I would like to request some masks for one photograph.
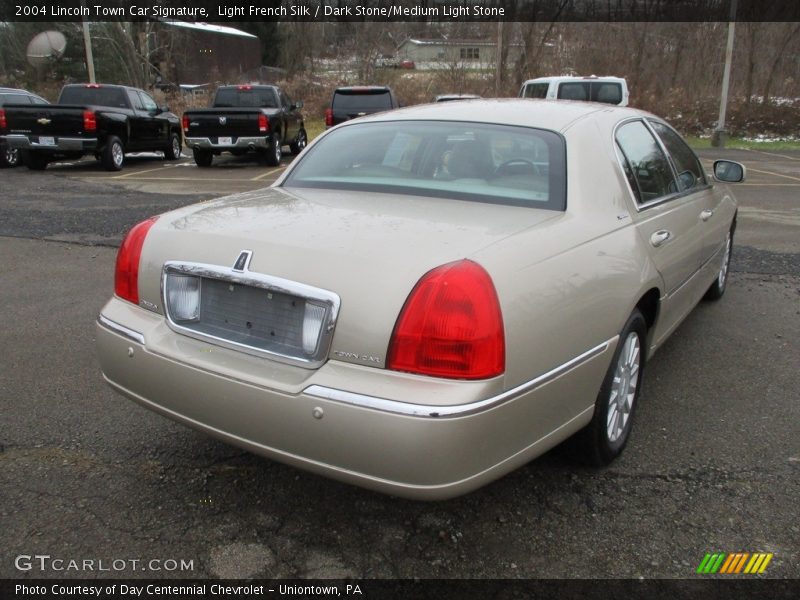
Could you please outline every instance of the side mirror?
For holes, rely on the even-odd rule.
[[[164,113],[169,112],[169,107],[166,105],[162,105],[158,107],[158,111],[161,113]]]
[[[304,104],[302,100],[299,100],[294,103],[294,109],[302,109],[304,105]]]
[[[725,160],[716,160],[713,165],[713,170],[714,178],[720,182],[733,183],[739,183],[744,181],[746,177],[746,169],[744,165],[735,161]]]

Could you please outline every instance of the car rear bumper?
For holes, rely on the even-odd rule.
[[[262,149],[267,150],[270,146],[271,140],[271,136],[263,136],[259,137],[232,137],[232,144],[220,144],[217,140],[220,138],[198,137],[187,137],[185,140],[187,147],[194,149],[203,149],[221,151],[226,151],[234,149],[249,150]]]
[[[595,397],[616,343],[615,337],[527,385],[513,390],[476,399],[482,388],[474,382],[430,382],[431,379],[331,361],[316,371],[272,363],[176,334],[167,328],[161,316],[112,298],[97,321],[97,345],[103,375],[112,388],[148,408],[173,419],[255,453],[329,477],[398,496],[430,500],[447,498],[467,493],[530,461],[589,423]],[[343,390],[341,383],[350,381],[354,389],[368,379],[389,379],[393,389],[401,388],[414,402]],[[464,392],[465,402],[430,406],[433,388],[441,384]]]
[[[9,148],[25,150],[32,150],[57,153],[58,152],[72,152],[76,151],[85,152],[90,152],[96,149],[98,142],[97,138],[78,138],[54,136],[52,144],[45,144],[41,143],[42,138],[47,136],[33,136],[33,138],[25,135],[12,135],[5,135],[3,139]]]

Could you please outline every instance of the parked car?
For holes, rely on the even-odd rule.
[[[50,103],[48,101],[32,93],[25,90],[10,88],[4,88],[0,87],[0,168],[9,168],[18,166],[20,163],[20,153],[18,149],[8,147],[4,138],[8,122],[3,107],[8,104],[39,105],[45,105]]]
[[[159,106],[146,91],[125,86],[98,84],[70,84],[62,89],[57,104],[28,106],[19,104],[7,106],[5,112],[7,134],[3,137],[9,148],[22,151],[23,160],[29,169],[44,170],[50,162],[59,159],[74,159],[92,153],[107,170],[116,171],[123,168],[126,153],[144,151],[161,151],[169,161],[180,158],[182,145],[179,119],[165,106]]]
[[[556,77],[542,77],[525,81],[520,89],[519,97],[552,100],[558,99],[567,100],[590,101],[624,106],[628,105],[629,93],[627,83],[624,78],[606,76],[600,77],[592,75],[585,77],[566,76]]]
[[[619,455],[628,441],[647,362],[701,298],[716,299],[725,293],[738,205],[724,182],[743,181],[744,166],[727,160],[714,163],[715,180],[707,176],[696,155],[667,123],[643,111],[581,103],[540,102],[534,111],[529,100],[496,100],[418,106],[353,120],[319,136],[272,187],[180,209],[143,221],[126,234],[116,261],[115,296],[101,309],[96,334],[103,375],[114,389],[152,410],[250,451],[333,478],[401,496],[432,500],[466,493],[522,465],[576,433],[591,463],[606,464]]]
[[[386,86],[348,86],[337,88],[333,94],[330,108],[326,109],[325,116],[326,127],[328,128],[354,118],[398,108],[400,105],[392,89]]]
[[[445,94],[441,95],[437,95],[434,99],[434,102],[446,102],[466,100],[480,99],[482,97],[478,95],[464,94]]]
[[[189,110],[183,116],[183,126],[187,146],[192,148],[196,164],[201,167],[210,167],[214,156],[228,151],[236,156],[255,151],[269,166],[278,166],[282,157],[282,147],[288,143],[293,155],[299,154],[308,143],[303,117],[299,110],[304,106],[302,101],[293,102],[281,88],[271,85],[220,86],[215,95],[211,108]]]

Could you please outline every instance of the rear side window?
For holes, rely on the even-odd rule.
[[[538,98],[542,99],[546,98],[549,85],[548,83],[536,83],[534,84],[527,84],[524,88],[523,92],[522,97],[529,98]]]
[[[31,102],[30,97],[25,95],[19,94],[0,94],[0,106],[7,104],[30,104]]]
[[[650,120],[651,125],[661,139],[672,158],[677,172],[681,191],[685,191],[707,185],[706,177],[698,158],[681,137],[673,130],[665,124]]]
[[[668,195],[675,193],[678,189],[668,160],[650,131],[642,121],[634,121],[623,125],[617,130],[616,140],[623,157],[623,166],[637,200],[641,204],[646,204]]]
[[[533,128],[460,122],[420,121],[394,121],[354,124],[333,130],[317,142],[282,185],[293,187],[381,192],[412,196],[422,196],[559,210],[564,210],[566,195],[566,164],[564,140],[558,133]]]
[[[597,102],[613,104],[618,104],[622,102],[622,86],[618,83],[594,82],[591,85],[591,100]]]
[[[142,103],[140,98],[139,93],[133,90],[127,90],[128,94],[132,107],[136,110],[144,110],[144,107]]]
[[[392,108],[392,102],[389,90],[337,90],[334,94],[331,107],[335,110],[346,111],[363,112],[367,111],[374,112]]]
[[[590,97],[589,94],[589,84],[582,82],[570,82],[566,83],[561,83],[559,86],[557,95],[558,99],[588,101]]]
[[[121,108],[129,108],[124,88],[72,86],[67,86],[62,91],[58,103],[62,104],[94,105]]]
[[[228,88],[222,88],[217,91],[213,107],[217,108],[236,107],[269,108],[278,108],[279,105],[277,96],[273,89],[250,89]]]
[[[571,100],[601,102],[601,103],[618,104],[622,103],[622,87],[620,83],[591,81],[592,82],[565,82],[560,84],[557,97],[560,99]]]

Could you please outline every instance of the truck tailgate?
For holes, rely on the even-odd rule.
[[[68,137],[94,137],[96,132],[84,133],[84,112],[88,108],[81,106],[47,105],[36,106],[24,105],[6,105],[4,108],[6,115],[8,134],[19,134],[31,136]]]
[[[220,136],[233,138],[262,136],[266,135],[266,131],[259,131],[259,117],[262,113],[258,110],[246,109],[227,108],[225,109],[211,109],[200,111],[189,111],[184,114],[189,120],[186,136],[191,137],[215,138]]]

